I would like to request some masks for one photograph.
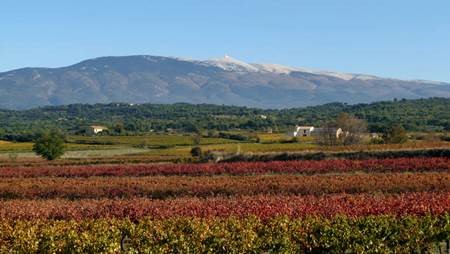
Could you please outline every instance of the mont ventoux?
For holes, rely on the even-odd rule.
[[[0,108],[13,109],[24,109],[41,106],[80,103],[105,103],[114,102],[137,103],[173,103],[178,102],[224,104],[265,108],[277,108],[300,107],[331,102],[362,103],[400,98],[450,97],[450,83],[418,80],[399,80],[368,75],[341,73],[297,68],[273,64],[252,64],[243,62],[228,56],[221,58],[204,61],[170,57],[138,55],[137,56],[103,57],[87,60],[70,66],[58,68],[26,68],[0,73]]]

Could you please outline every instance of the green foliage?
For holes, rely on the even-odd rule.
[[[297,219],[281,217],[265,221],[250,217],[241,219],[231,218],[202,219],[196,218],[174,218],[162,220],[146,219],[134,222],[128,220],[106,219],[75,221],[47,221],[43,220],[29,221],[0,221],[0,253],[7,253],[79,253],[135,253],[430,253],[438,243],[447,242],[450,237],[450,219],[448,215],[434,217],[430,216],[420,217],[407,216],[398,218],[389,216],[373,216],[356,218],[336,217],[331,219],[316,217]],[[121,240],[125,236],[129,239],[125,249],[121,251]]]
[[[383,139],[385,143],[398,144],[405,143],[408,139],[408,137],[406,131],[402,126],[398,125],[395,125],[387,129],[383,136]]]
[[[202,151],[200,147],[196,146],[197,147],[193,147],[190,152],[190,154],[194,157],[201,157],[202,155]]]
[[[430,157],[443,157],[450,158],[450,149],[439,149],[419,149],[393,150],[353,151],[348,151],[338,152],[334,151],[330,152],[312,152],[308,153],[300,152],[291,152],[269,153],[262,153],[238,154],[224,159],[223,162],[254,161],[278,161],[301,160],[314,160],[337,159],[344,159],[355,160],[383,158],[395,158]]]
[[[94,123],[107,126],[113,135],[134,135],[151,131],[158,132],[164,132],[168,129],[183,132],[199,133],[203,130],[214,130],[218,132],[234,130],[256,130],[263,131],[269,129],[280,131],[289,131],[296,125],[306,125],[321,126],[337,117],[340,113],[345,112],[367,121],[369,132],[383,132],[390,126],[397,124],[404,126],[407,131],[439,131],[444,129],[449,130],[450,126],[450,99],[437,98],[429,99],[407,100],[380,102],[369,104],[348,105],[341,103],[333,103],[320,106],[277,110],[273,109],[260,109],[232,106],[224,106],[203,104],[195,105],[182,103],[169,105],[155,104],[130,105],[126,104],[99,104],[91,105],[77,104],[62,106],[45,107],[22,111],[0,110],[0,139],[15,141],[28,141],[33,140],[35,134],[43,129],[47,129],[57,124],[64,132],[72,134],[81,134],[84,126],[88,126]],[[266,115],[267,119],[262,119],[260,115]]]
[[[230,133],[220,132],[218,135],[219,138],[235,140],[240,141],[248,141],[252,140],[252,138],[248,136],[236,133]]]
[[[119,135],[124,133],[125,129],[123,124],[121,123],[117,123],[116,125],[115,123],[113,130],[115,134],[119,134]]]
[[[382,137],[372,137],[371,139],[370,137],[369,144],[377,144],[381,145],[379,144],[384,144],[384,141]]]
[[[349,145],[358,144],[362,142],[362,134],[367,133],[367,122],[354,116],[347,113],[341,113],[337,118],[335,123],[337,128],[341,128],[344,134],[339,137],[340,140],[343,145]]]
[[[37,154],[48,160],[53,160],[57,159],[63,155],[65,151],[65,141],[63,136],[59,132],[55,131],[51,131],[49,132],[45,132],[40,135],[35,141],[33,147],[33,151]]]
[[[319,144],[327,146],[350,145],[360,144],[362,141],[363,134],[367,132],[367,122],[352,115],[344,112],[343,112],[338,115],[336,119],[326,123],[322,126],[325,130],[313,135],[316,142]],[[340,128],[343,132],[339,134],[337,131]]]

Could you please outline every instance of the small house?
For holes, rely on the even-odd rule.
[[[310,136],[315,130],[316,129],[312,126],[296,126],[294,131],[288,134],[293,137]]]
[[[88,127],[86,133],[89,134],[97,134],[103,131],[108,129],[107,127],[103,126],[96,125],[92,125]]]

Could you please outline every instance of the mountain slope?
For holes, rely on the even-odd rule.
[[[393,79],[386,79],[373,76],[317,71],[271,64],[250,64],[228,57],[204,61],[152,56],[126,56],[124,57],[105,57],[88,60],[71,66],[59,68],[26,68],[0,73],[0,108],[21,109],[47,105],[57,105],[77,103],[104,103],[115,102],[138,103],[171,103],[178,102],[223,104],[269,108],[282,108],[315,105],[331,102],[363,103],[396,98],[450,97],[450,84],[424,81],[405,81]]]

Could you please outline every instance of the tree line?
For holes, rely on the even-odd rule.
[[[394,125],[402,126],[406,131],[450,131],[450,99],[440,98],[429,98],[429,99],[384,101],[368,104],[349,105],[344,103],[333,103],[317,106],[287,109],[263,109],[233,106],[202,104],[195,105],[183,103],[171,104],[132,104],[118,103],[89,105],[85,104],[78,104],[59,106],[51,106],[19,111],[9,110],[0,110],[0,139],[18,141],[32,141],[41,130],[56,127],[66,134],[84,134],[87,126],[94,124],[108,127],[108,135],[135,135],[151,132],[168,132],[172,131],[196,133],[202,130],[228,131],[233,130],[246,130],[283,132],[290,130],[296,125],[303,125],[324,126],[344,112],[366,121],[368,132],[382,132]]]

